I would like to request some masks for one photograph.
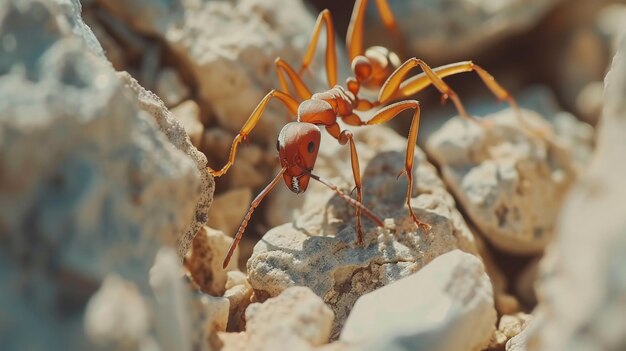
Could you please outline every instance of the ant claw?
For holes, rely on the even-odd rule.
[[[441,99],[440,100],[441,105],[444,105],[448,99],[449,97],[449,95],[444,93],[444,94],[441,95]]]
[[[407,174],[407,170],[405,169],[404,169],[400,171],[396,178],[397,181],[402,175],[403,175]]]

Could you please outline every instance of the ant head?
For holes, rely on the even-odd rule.
[[[305,191],[308,185],[310,178],[310,173],[313,169],[318,154],[321,136],[321,133],[318,127],[311,123],[297,122],[292,122],[285,125],[282,129],[278,137],[277,144],[281,166],[287,168],[283,175],[285,181],[290,190],[296,193],[301,193]]]

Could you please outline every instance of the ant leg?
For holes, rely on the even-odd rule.
[[[505,89],[496,81],[494,77],[481,67],[475,64],[471,61],[466,61],[449,64],[444,66],[437,67],[431,70],[439,77],[442,78],[461,73],[475,71],[484,83],[495,96],[501,101],[507,101],[513,108],[518,109],[517,103],[506,89]],[[403,98],[417,93],[429,86],[433,82],[423,73],[422,73],[403,81],[393,98]]]
[[[456,93],[422,60],[414,57],[407,60],[392,73],[385,82],[379,92],[378,101],[382,104],[390,101],[398,91],[401,84],[404,78],[411,69],[419,66],[423,71],[426,78],[443,94],[442,99],[450,98],[453,102],[459,113],[463,117],[470,120],[475,121],[466,111]]]
[[[405,169],[398,175],[406,174],[408,179],[408,186],[406,200],[409,212],[414,222],[422,229],[428,231],[432,226],[419,220],[413,211],[410,202],[412,196],[413,176],[413,169],[415,146],[417,140],[420,118],[420,106],[418,101],[414,100],[405,100],[387,106],[377,112],[370,120],[366,122],[366,125],[372,125],[385,123],[394,118],[403,111],[411,108],[415,110],[409,131],[408,138],[405,162]]]
[[[286,73],[294,87],[297,94],[301,100],[306,100],[310,98],[312,94],[306,85],[301,78],[289,64],[281,58],[279,57],[275,60],[275,64],[277,69],[277,73],[282,91],[288,93],[289,89],[285,78],[283,74],[283,70]]]
[[[330,10],[326,9],[319,14],[315,24],[312,36],[306,53],[303,59],[299,74],[302,74],[310,64],[312,62],[317,46],[318,39],[322,29],[322,25],[326,25],[326,55],[325,59],[327,79],[330,88],[336,85],[337,79],[337,62],[333,22]]]
[[[354,6],[349,25],[346,38],[346,46],[351,63],[357,56],[363,55],[364,51],[363,44],[363,35],[364,21],[368,0],[357,0]],[[405,53],[404,40],[398,27],[392,12],[388,4],[387,0],[374,0],[378,9],[379,14],[384,26],[389,30],[396,39],[401,53]]]
[[[475,64],[471,61],[463,61],[442,66],[432,69],[435,74],[441,78],[461,73],[474,71],[496,98],[500,101],[505,101],[516,111],[518,120],[522,126],[536,136],[542,138],[548,137],[551,133],[548,129],[531,126],[523,116],[518,104],[509,92],[498,83],[493,76],[481,67]],[[392,99],[399,98],[404,98],[419,92],[432,84],[432,80],[425,73],[421,73],[401,83],[397,92],[393,95]]]
[[[297,101],[287,94],[276,90],[272,90],[261,100],[232,142],[231,148],[228,161],[220,170],[214,170],[209,167],[208,170],[211,175],[218,177],[226,173],[233,163],[234,163],[238,145],[243,141],[247,140],[248,136],[260,119],[265,108],[270,99],[274,97],[279,99],[287,108],[291,114],[296,115],[297,113],[298,105]]]
[[[362,203],[362,186],[359,162],[353,135],[351,131],[347,130],[340,131],[340,126],[336,123],[326,127],[326,128],[330,135],[336,138],[341,145],[349,143],[351,158],[351,164],[357,195],[357,202]],[[356,206],[357,243],[363,243],[362,225],[361,220],[361,208]]]
[[[259,205],[265,197],[276,185],[286,170],[284,166],[282,169],[268,185],[259,194],[252,202],[248,211],[244,217],[237,232],[225,258],[223,262],[223,268],[226,268],[230,260],[233,253],[241,239],[249,221],[251,216],[254,211]]]

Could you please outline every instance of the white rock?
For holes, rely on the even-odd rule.
[[[199,147],[202,139],[204,128],[200,120],[200,111],[196,102],[192,100],[188,100],[173,108],[171,112],[182,125],[189,137],[191,142],[194,146]]]
[[[263,304],[255,303],[250,305],[246,311],[246,326],[249,344],[258,350],[274,350],[278,349],[293,350],[322,345],[328,341],[334,316],[332,310],[317,296],[309,289],[305,287],[294,287],[287,289],[278,296],[267,300]]]
[[[240,271],[229,271],[227,274],[226,291],[224,295],[230,302],[230,308],[228,316],[228,331],[242,331],[245,327],[245,310],[251,302],[253,294],[253,291],[251,286],[247,280],[246,274]]]
[[[145,89],[133,78],[128,73],[124,72],[119,75],[123,82],[132,92],[136,98],[141,109],[150,114],[160,129],[165,135],[171,144],[188,156],[193,162],[195,176],[199,177],[199,184],[188,184],[189,187],[196,186],[192,193],[197,199],[194,204],[193,214],[185,218],[185,227],[182,234],[176,240],[177,253],[180,258],[184,257],[190,246],[194,236],[202,226],[206,224],[208,218],[207,214],[212,202],[215,185],[213,177],[206,171],[207,163],[206,157],[192,145],[183,127],[155,94]]]
[[[494,329],[496,314],[490,281],[480,260],[474,256],[455,249],[436,258],[416,273],[398,281],[362,296],[356,303],[341,333],[340,340],[345,342],[359,345],[368,350],[398,350],[402,349],[419,350],[480,350],[487,346]]]
[[[429,234],[418,229],[409,217],[405,205],[407,178],[396,180],[396,176],[404,166],[406,140],[383,125],[370,128],[353,128],[363,174],[364,203],[373,211],[384,218],[389,218],[386,229],[377,229],[364,217],[364,245],[356,245],[354,211],[326,187],[312,181],[306,193],[301,209],[288,208],[283,204],[272,203],[273,210],[300,214],[292,222],[271,229],[256,246],[247,266],[249,279],[258,299],[275,296],[288,287],[300,285],[308,286],[334,310],[336,317],[332,335],[336,337],[352,306],[359,296],[413,273],[439,255],[458,248],[472,253],[476,252],[473,235],[454,206],[454,201],[444,187],[433,166],[429,164],[420,150],[416,148],[412,205],[418,217],[433,226]],[[323,133],[322,145],[314,172],[329,179],[348,192],[353,187],[348,146],[341,146]]]
[[[226,290],[227,272],[236,268],[238,259],[238,250],[235,251],[229,264],[225,270],[222,266],[224,258],[229,248],[234,240],[220,231],[204,226],[200,230],[193,239],[192,247],[185,258],[184,263],[186,267],[189,271],[194,281],[200,288],[205,293],[215,296],[222,296]]]
[[[458,117],[450,121],[427,141],[427,152],[441,167],[443,176],[469,217],[481,233],[496,247],[507,252],[517,254],[529,254],[541,252],[553,236],[555,219],[565,194],[576,177],[577,164],[573,160],[570,137],[560,138],[541,117],[529,111],[523,111],[524,120],[531,126],[551,135],[550,143],[534,132],[530,132],[520,124],[520,120],[514,110],[507,109],[485,118],[493,125],[488,129],[463,120]],[[555,128],[557,134],[561,129]]]
[[[92,296],[87,306],[85,314],[85,331],[88,337],[92,342],[100,347],[106,347],[119,350],[138,350],[141,344],[146,342],[150,326],[149,308],[138,290],[136,285],[114,274],[106,277],[97,293]]]
[[[626,153],[626,104],[624,98],[626,91],[626,38],[622,38],[610,71],[605,80],[603,115],[599,124],[597,149],[590,166],[578,184],[572,190],[559,219],[559,230],[554,242],[541,263],[540,274],[537,284],[539,307],[545,316],[529,337],[529,349],[557,351],[598,350],[622,350],[626,348],[626,255],[626,211],[623,205],[626,194],[626,165],[623,161]]]

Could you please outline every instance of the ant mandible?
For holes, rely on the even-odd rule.
[[[402,99],[417,93],[432,84],[442,93],[442,100],[451,99],[462,118],[478,122],[467,113],[456,93],[441,78],[460,73],[474,71],[499,100],[506,100],[517,110],[517,105],[509,93],[485,70],[469,61],[455,63],[431,69],[425,62],[414,57],[402,63],[396,54],[379,45],[363,50],[363,22],[368,0],[356,0],[347,34],[346,45],[353,76],[346,79],[346,88],[337,84],[337,61],[335,47],[334,25],[329,10],[323,10],[317,18],[310,43],[298,73],[283,59],[277,58],[275,62],[281,90],[271,90],[259,103],[233,141],[227,163],[219,170],[208,169],[211,175],[218,177],[225,174],[234,162],[238,145],[247,138],[260,119],[267,104],[273,97],[282,102],[296,120],[286,124],[279,133],[276,145],[282,169],[253,201],[241,224],[223,263],[225,269],[240,240],[253,212],[282,177],[290,190],[295,193],[305,192],[311,178],[328,186],[344,200],[356,208],[357,243],[362,243],[361,212],[382,227],[384,222],[362,204],[362,184],[356,147],[352,132],[347,129],[342,130],[337,121],[338,117],[349,126],[360,126],[381,124],[389,121],[405,110],[414,109],[409,131],[404,169],[398,176],[406,174],[408,181],[406,200],[409,214],[416,225],[426,231],[430,230],[430,225],[419,220],[410,205],[413,181],[414,147],[416,143],[420,118],[420,106],[417,100],[403,100],[384,106],[389,102]],[[345,194],[330,182],[312,173],[320,146],[321,132],[318,126],[324,126],[326,131],[342,145],[349,144],[352,170],[355,183],[356,200]],[[313,94],[300,77],[312,61],[323,25],[326,29],[326,47],[325,58],[326,74],[329,90]],[[374,0],[384,26],[399,38],[397,24],[386,0]],[[374,102],[358,96],[361,87],[379,93]],[[368,121],[364,121],[354,112],[371,110],[384,105]],[[423,72],[405,80],[410,70],[419,66]],[[291,81],[300,103],[290,94],[286,77]]]

